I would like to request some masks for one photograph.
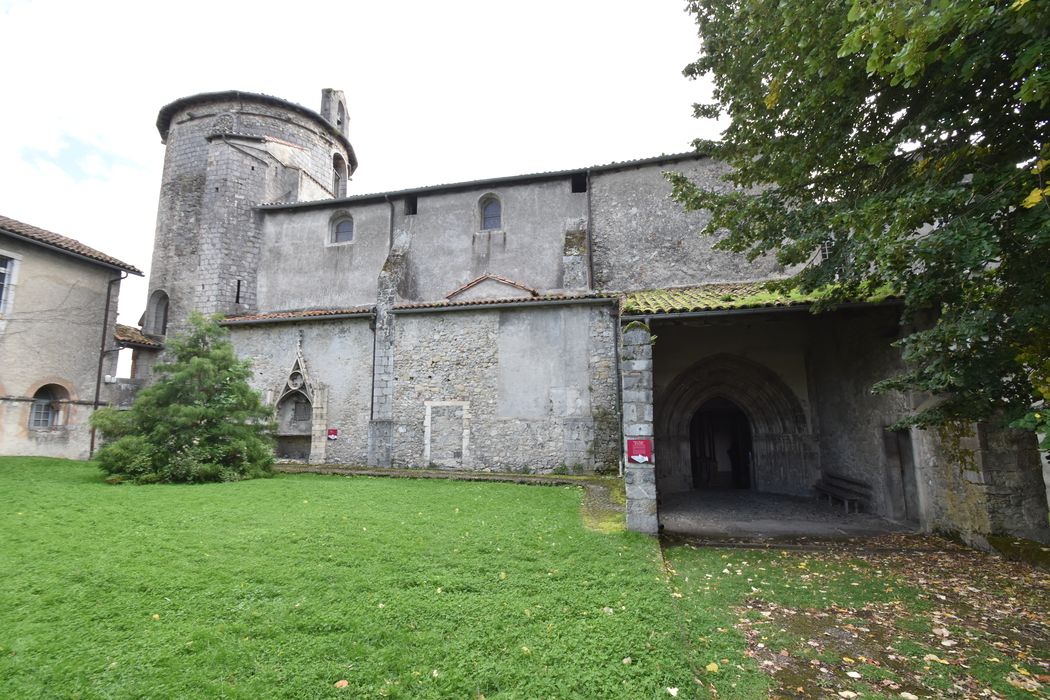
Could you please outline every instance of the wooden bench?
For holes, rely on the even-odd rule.
[[[859,512],[859,507],[862,502],[869,502],[872,494],[872,489],[869,483],[824,470],[820,479],[814,486],[815,490],[822,496],[827,496],[829,504],[834,500],[841,500],[845,507],[846,513],[850,513],[850,506],[852,502],[855,512]]]

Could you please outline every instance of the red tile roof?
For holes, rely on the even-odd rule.
[[[619,295],[614,293],[596,292],[570,294],[560,293],[539,294],[533,297],[511,297],[476,299],[461,301],[454,301],[444,300],[424,302],[407,302],[394,305],[394,311],[407,310],[447,308],[511,304],[520,304],[524,305],[555,301],[574,301],[596,299],[617,299]]]
[[[141,330],[134,327],[121,324],[116,324],[114,332],[114,338],[121,345],[154,349],[159,349],[163,348],[162,343],[143,334]]]
[[[332,317],[363,316],[373,314],[373,307],[355,307],[353,308],[331,309],[312,309],[274,312],[225,317],[221,322],[222,325],[232,325],[254,323],[305,320],[321,320]]]
[[[102,264],[109,267],[120,269],[139,276],[143,274],[139,269],[81,243],[71,238],[30,225],[4,216],[0,216],[0,231],[18,238],[22,238],[48,247]]]
[[[446,295],[446,299],[450,299],[487,280],[492,280],[527,292],[534,297],[539,294],[535,289],[501,276],[488,273],[474,279]]]

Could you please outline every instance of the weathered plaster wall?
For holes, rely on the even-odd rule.
[[[368,426],[371,404],[372,370],[372,334],[368,319],[346,319],[335,321],[294,324],[267,324],[231,326],[231,336],[239,357],[251,359],[253,367],[252,385],[272,404],[276,401],[294,365],[301,333],[302,352],[309,379],[327,393],[324,412],[326,423],[323,428],[336,428],[340,432],[337,440],[326,442],[323,461],[331,463],[363,464],[367,461],[368,443]]]
[[[419,197],[417,215],[401,217],[397,225],[412,235],[408,260],[411,282],[401,294],[407,298],[423,300],[438,299],[484,273],[493,273],[540,290],[563,288],[562,262],[566,231],[578,227],[578,221],[586,217],[586,193],[572,193],[569,178],[559,180],[498,186],[493,188],[429,194]],[[497,194],[502,202],[502,228],[497,231],[482,231],[478,207],[479,199],[487,193]]]
[[[783,271],[774,261],[763,259],[750,263],[743,257],[713,250],[714,239],[699,236],[698,232],[710,218],[707,212],[685,212],[680,205],[670,199],[671,188],[662,174],[667,170],[683,172],[704,188],[716,191],[726,190],[728,186],[721,178],[729,169],[724,164],[706,158],[698,161],[685,161],[664,166],[650,165],[593,174],[591,182],[594,287],[602,289],[626,290],[732,281],[747,281],[783,276]]]
[[[107,284],[119,276],[118,272],[0,234],[0,255],[16,259],[16,283],[9,288],[10,308],[0,319],[0,454],[87,458],[90,438],[89,417],[92,411],[103,327],[113,329],[119,297],[119,283],[114,284],[108,319],[104,318]],[[38,389],[47,384],[59,385],[68,393],[68,402],[62,404],[62,425],[49,430],[34,430],[29,427],[32,398]],[[103,374],[116,374],[117,352],[107,353],[103,363]],[[100,398],[104,404],[110,398],[108,385],[103,384]],[[106,336],[107,349],[116,347],[110,331]]]
[[[390,209],[386,203],[317,209],[263,212],[262,239],[258,270],[258,307],[266,311],[311,308],[343,308],[373,305],[376,300],[378,276],[388,253],[390,242]],[[331,243],[332,221],[346,215],[352,216],[354,224],[353,241],[344,243]]]
[[[616,469],[619,451],[614,320],[610,304],[505,310],[486,310],[420,314],[397,314],[395,324],[393,466],[407,467],[437,466],[460,469],[548,472],[560,468],[585,471]]]

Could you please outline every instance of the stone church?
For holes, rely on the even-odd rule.
[[[769,259],[752,262],[718,250],[698,234],[706,214],[684,212],[670,197],[664,171],[680,171],[709,188],[722,188],[726,165],[696,153],[371,194],[347,194],[358,161],[348,137],[349,117],[342,92],[324,89],[319,112],[272,96],[232,91],[184,97],[162,108],[156,123],[166,150],[148,300],[141,331],[158,342],[182,329],[191,310],[224,315],[238,353],[253,362],[254,385],[275,408],[279,457],[315,463],[468,470],[624,473],[630,528],[653,533],[658,528],[659,501],[673,494],[709,489],[741,489],[808,497],[831,475],[861,492],[862,508],[895,520],[963,532],[1031,532],[1047,526],[1046,492],[1032,436],[977,426],[962,440],[970,459],[954,460],[931,432],[889,430],[921,397],[872,394],[869,386],[901,365],[892,343],[902,332],[895,302],[859,303],[814,316],[803,299],[765,293],[760,282],[788,274]],[[146,381],[160,351],[140,346],[134,366]]]

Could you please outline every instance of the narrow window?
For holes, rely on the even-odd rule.
[[[241,303],[241,298],[242,280],[238,279],[236,282],[235,303]]]
[[[7,310],[5,305],[9,299],[8,288],[12,281],[13,273],[13,259],[4,256],[0,256],[0,314],[2,314]]]
[[[409,195],[405,198],[404,207],[404,215],[417,215],[417,205],[418,203],[416,195]]]
[[[501,204],[499,199],[493,196],[482,199],[481,206],[481,230],[496,230],[502,228]]]
[[[150,299],[147,316],[145,321],[143,330],[147,333],[155,335],[165,335],[168,321],[169,301],[168,295],[162,290],[155,290]]]
[[[347,167],[345,161],[339,153],[333,155],[333,196],[337,198],[342,198],[346,196],[347,182]]]
[[[571,193],[583,193],[587,192],[587,173],[576,173],[571,176]]]
[[[354,233],[354,224],[352,218],[348,217],[339,220],[334,226],[332,242],[337,243],[352,242]]]
[[[297,422],[308,421],[311,419],[311,406],[308,400],[302,399],[296,399],[294,405],[293,416],[293,420]]]

